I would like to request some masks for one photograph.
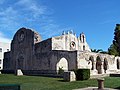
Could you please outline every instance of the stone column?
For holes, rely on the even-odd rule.
[[[101,61],[101,74],[104,74],[104,61]]]
[[[97,74],[96,63],[96,61],[94,61],[93,64],[93,70],[94,74]]]
[[[104,78],[101,78],[97,79],[98,83],[98,90],[104,90]]]
[[[96,70],[96,61],[94,61],[93,64],[93,70]]]

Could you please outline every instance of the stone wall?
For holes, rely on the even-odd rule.
[[[37,70],[55,70],[56,72],[57,68],[57,63],[63,58],[65,58],[67,60],[68,64],[68,69],[71,70],[75,69],[76,67],[76,60],[77,62],[76,54],[78,54],[74,51],[69,52],[65,51],[61,51],[53,50],[55,51],[51,51],[44,53],[37,53],[36,55],[36,59],[34,63],[36,63],[34,65],[34,69]]]
[[[120,69],[117,69],[117,60],[119,60],[120,58],[118,57],[116,57],[112,55],[98,53],[88,52],[82,52],[78,51],[77,54],[77,61],[78,63],[77,64],[78,68],[89,68],[91,70],[91,74],[106,74],[104,73],[108,74],[111,73],[115,73]]]
[[[32,69],[33,63],[33,54],[35,53],[34,50],[34,32],[32,30],[24,28],[22,28],[18,30],[15,35],[12,41],[11,46],[11,65],[13,70],[18,69],[26,70],[28,69]]]
[[[36,44],[35,45],[35,53],[43,53],[48,52],[52,50],[52,41],[50,37],[49,39],[42,41]]]
[[[24,73],[28,74],[37,73],[48,73],[46,72],[53,73],[57,73],[61,70],[68,71],[75,69],[83,68],[87,68],[91,70],[91,75],[104,74],[114,73],[119,71],[120,69],[120,57],[116,57],[111,55],[106,54],[96,53],[91,52],[89,46],[86,41],[85,35],[83,33],[77,38],[74,34],[70,33],[64,34],[60,36],[56,37],[53,37],[43,41],[41,41],[41,37],[37,35],[39,35],[39,34],[29,29],[23,28],[22,28],[18,30],[14,36],[11,45],[11,50],[9,53],[5,53],[4,62],[5,60],[4,69],[7,70],[13,70],[15,71],[19,69]]]
[[[68,34],[60,35],[62,36],[52,37],[52,50],[63,50],[72,51],[76,50],[85,51],[91,51],[88,44],[87,45],[86,39],[84,34],[81,34],[77,39],[76,35],[75,35],[71,33],[66,33]]]

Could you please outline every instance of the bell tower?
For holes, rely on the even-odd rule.
[[[86,38],[84,33],[82,32],[80,35],[80,39],[81,43],[85,43],[86,42]]]

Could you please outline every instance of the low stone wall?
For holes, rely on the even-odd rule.
[[[13,70],[1,70],[1,74],[14,74],[16,72]]]
[[[59,77],[63,78],[63,74],[56,74],[58,73],[54,70],[22,70],[23,75],[37,76],[41,76],[54,77]]]
[[[110,77],[120,77],[120,74],[110,74]]]
[[[1,70],[1,74],[14,74],[19,76],[22,75],[36,76],[41,76],[54,77],[58,77],[63,78],[63,74],[56,74],[58,73],[54,70],[23,70],[17,69],[19,70],[14,71],[16,70]]]

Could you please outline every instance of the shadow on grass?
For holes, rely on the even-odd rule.
[[[115,88],[116,89],[120,89],[120,85],[119,87]]]
[[[57,80],[60,82],[66,82],[68,81],[62,80]]]

